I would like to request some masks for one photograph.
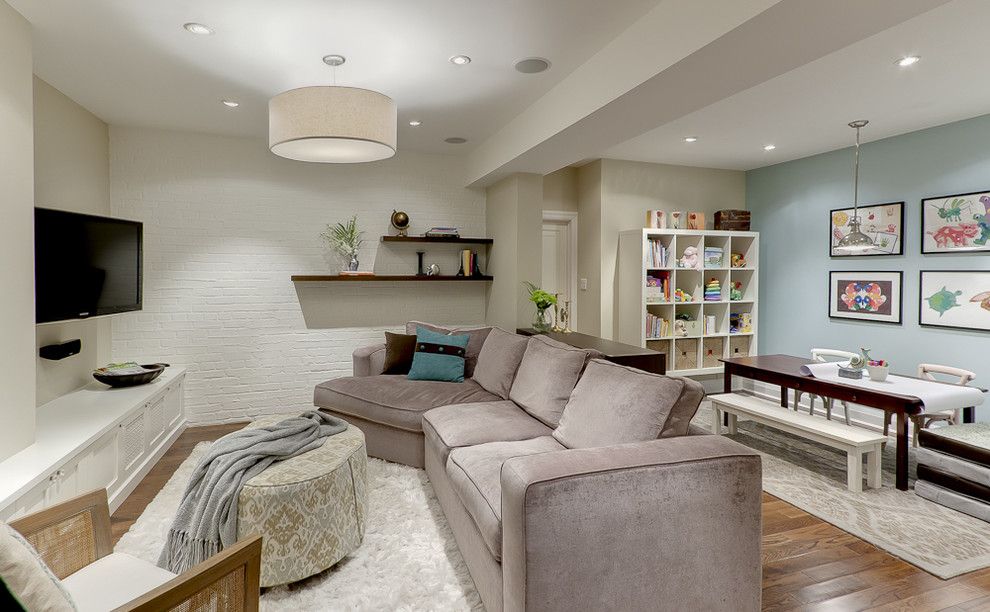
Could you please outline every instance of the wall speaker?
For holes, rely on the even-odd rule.
[[[47,345],[40,348],[39,353],[41,358],[49,360],[60,360],[78,354],[81,350],[81,339],[76,339],[57,344]]]

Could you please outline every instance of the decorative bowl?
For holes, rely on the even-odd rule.
[[[141,367],[146,369],[146,372],[136,374],[114,375],[108,375],[93,372],[93,377],[98,381],[111,387],[130,387],[150,383],[162,374],[167,364],[142,364]]]
[[[876,366],[868,365],[867,370],[871,380],[875,382],[884,382],[888,376],[889,370],[889,366]]]

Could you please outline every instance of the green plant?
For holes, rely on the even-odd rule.
[[[338,222],[336,225],[327,225],[327,231],[321,234],[321,236],[333,250],[337,251],[341,256],[348,257],[355,256],[363,243],[363,232],[358,229],[357,224],[357,220],[356,215],[345,223]]]
[[[529,300],[533,302],[539,310],[544,310],[556,304],[557,300],[556,296],[545,291],[528,281],[522,282],[526,286],[529,293]]]

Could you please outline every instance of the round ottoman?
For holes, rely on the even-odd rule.
[[[253,534],[263,535],[260,586],[265,587],[294,582],[324,571],[360,546],[365,532],[367,489],[367,460],[364,434],[357,428],[350,424],[347,430],[327,438],[321,447],[275,464],[246,482],[238,498],[238,539]],[[253,428],[274,424],[292,415],[259,418],[247,427]]]

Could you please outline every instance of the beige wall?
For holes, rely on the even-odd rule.
[[[109,184],[109,133],[107,124],[41,79],[34,77],[34,178],[35,202],[37,206],[100,215],[110,215]],[[110,361],[110,321],[105,319],[39,325],[36,329],[37,347],[78,338],[82,341],[82,351],[77,355],[56,362],[37,358],[37,383],[36,403],[40,405],[92,381],[90,371]]]
[[[486,230],[494,240],[490,253],[489,271],[495,277],[488,290],[487,322],[507,330],[531,324],[536,309],[528,300],[522,284],[526,280],[540,285],[542,272],[542,223],[543,177],[535,174],[514,174],[488,187],[486,191]]]
[[[543,177],[543,210],[578,212],[578,169],[571,167],[566,167]]]
[[[0,187],[3,221],[0,225],[0,288],[4,296],[0,303],[0,429],[0,461],[34,442],[35,412],[34,306],[33,198],[32,53],[30,24],[5,2],[0,1],[0,136]]]
[[[613,337],[614,307],[621,297],[614,293],[619,231],[644,227],[645,210],[656,209],[706,212],[707,227],[711,227],[715,210],[745,208],[745,172],[737,171],[679,166],[606,159],[582,167],[578,174],[579,229],[581,236],[579,247],[579,278],[588,278],[588,291],[579,291],[579,330],[609,338]]]

